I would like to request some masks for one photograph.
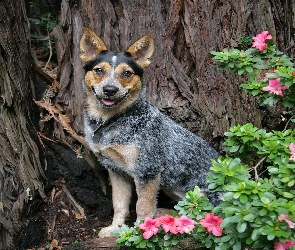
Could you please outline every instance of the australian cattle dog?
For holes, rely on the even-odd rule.
[[[124,53],[115,53],[108,51],[103,41],[90,29],[85,29],[80,42],[80,55],[85,71],[84,89],[85,93],[85,135],[90,148],[95,154],[102,165],[108,170],[112,189],[112,197],[114,212],[112,224],[100,231],[100,237],[106,237],[110,236],[111,231],[119,229],[128,215],[133,183],[134,182],[138,199],[136,205],[137,219],[143,219],[148,216],[153,217],[156,211],[157,197],[159,189],[163,190],[167,195],[178,200],[184,197],[184,193],[198,185],[205,194],[208,186],[206,177],[211,165],[211,160],[218,158],[218,153],[202,139],[180,126],[164,115],[146,99],[146,86],[143,80],[143,69],[149,65],[154,49],[154,42],[152,34],[147,34],[134,43]],[[209,200],[213,203],[218,202],[219,195],[210,193]]]

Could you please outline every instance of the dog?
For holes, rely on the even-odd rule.
[[[218,158],[219,154],[205,141],[177,124],[163,114],[146,99],[146,86],[143,80],[143,71],[150,63],[150,59],[154,50],[154,40],[152,34],[147,34],[138,40],[122,53],[114,53],[109,51],[102,40],[91,29],[85,28],[80,41],[80,55],[85,71],[85,76],[83,86],[85,94],[85,113],[84,118],[85,136],[90,148],[104,167],[108,170],[112,189],[112,198],[114,213],[112,224],[102,229],[99,234],[100,237],[110,237],[112,231],[120,229],[128,214],[133,182],[136,188],[137,198],[136,209],[137,219],[143,219],[148,216],[153,217],[156,211],[157,195],[160,189],[169,196],[177,200],[182,199],[187,191],[199,186],[206,195],[208,185],[206,177],[211,165],[211,160]],[[215,205],[219,200],[219,195],[212,193],[208,195],[210,201]]]

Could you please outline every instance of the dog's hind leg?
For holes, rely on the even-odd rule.
[[[136,204],[136,206],[137,220],[144,219],[147,217],[154,217],[154,216],[156,212],[157,199],[157,195],[159,190],[160,180],[160,174],[158,177],[145,183],[135,181],[137,196],[138,196],[138,200]]]
[[[125,220],[129,213],[129,206],[131,198],[132,190],[132,183],[127,179],[109,170],[109,174],[111,182],[112,188],[112,199],[113,203],[114,215],[113,220],[111,225],[102,229],[99,233],[99,237],[103,238],[104,237],[110,237],[112,231],[120,229],[121,225],[125,222]]]

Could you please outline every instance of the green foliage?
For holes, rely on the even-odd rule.
[[[249,48],[245,50],[233,49],[225,49],[221,52],[211,51],[214,60],[219,62],[218,70],[223,70],[228,68],[232,74],[244,75],[248,75],[248,81],[239,85],[245,89],[254,96],[260,96],[259,103],[261,105],[268,105],[272,106],[281,100],[284,107],[293,107],[295,103],[295,70],[291,59],[278,50],[275,45],[270,45],[264,50],[260,51],[254,48]],[[263,88],[268,86],[269,79],[275,79],[280,78],[280,84],[289,87],[284,93],[285,98],[283,100],[279,95],[275,95],[270,92],[263,90]]]
[[[226,138],[224,145],[225,156],[212,161],[211,171],[208,175],[209,190],[223,192],[221,204],[213,208],[206,197],[201,197],[201,193],[198,187],[186,193],[186,197],[175,206],[178,214],[186,216],[196,221],[195,229],[188,235],[182,237],[193,237],[196,241],[196,248],[222,250],[232,249],[236,250],[253,249],[295,249],[295,237],[294,233],[295,221],[295,141],[293,128],[282,131],[268,131],[256,127],[251,123],[246,124],[233,126],[225,134]],[[244,50],[232,49],[225,49],[221,52],[210,52],[214,55],[213,59],[220,62],[219,69],[230,69],[232,73],[240,75],[248,75],[249,81],[240,85],[254,96],[260,96],[260,104],[267,105],[273,105],[279,101],[287,108],[293,108],[295,104],[295,71],[291,60],[281,52],[276,50],[276,47],[268,40],[264,47],[256,47],[261,50],[252,48]],[[144,240],[140,231],[136,226],[131,228],[124,226],[119,234],[118,244],[136,248],[159,249],[170,249],[177,244],[180,238],[166,234],[162,231],[148,240]],[[285,93],[277,92],[275,88],[263,89],[271,79],[276,79],[277,88]],[[237,44],[244,49],[249,41],[246,39]],[[203,223],[209,213],[211,217],[209,227]],[[223,218],[222,223],[218,226],[212,217]],[[222,235],[216,233],[215,229],[220,229],[220,225],[222,229]],[[295,119],[289,119],[288,124],[293,123]],[[171,241],[171,237],[175,237],[175,242]],[[261,75],[264,70],[267,74]]]
[[[286,197],[275,184],[272,178],[266,179],[259,178],[256,181],[251,179],[249,175],[243,173],[241,177],[238,172],[233,175],[228,175],[228,170],[225,166],[233,165],[236,169],[241,168],[241,174],[248,170],[241,162],[239,158],[235,158],[231,160],[228,156],[226,159],[218,159],[218,162],[213,162],[212,171],[209,176],[210,181],[218,179],[222,174],[223,178],[223,183],[219,182],[219,188],[224,190],[223,200],[221,204],[213,209],[212,212],[220,215],[224,219],[221,225],[224,228],[222,237],[212,239],[212,243],[213,249],[243,249],[247,246],[251,246],[255,249],[273,249],[275,242],[282,241],[289,239],[294,239],[294,233],[287,223],[278,219],[281,214],[286,214],[289,219],[295,221],[295,202],[293,197]],[[295,177],[293,172],[293,179]]]
[[[185,198],[181,201],[180,200],[176,206],[174,207],[178,212],[179,215],[185,215],[194,220],[197,220],[200,216],[202,217],[204,216],[206,212],[211,211],[213,208],[212,204],[209,203],[207,197],[201,197],[201,193],[199,187],[194,187],[196,188],[192,191],[188,191],[186,194]]]
[[[31,11],[29,12],[32,16],[27,18],[31,22],[30,36],[32,41],[32,45],[38,48],[38,52],[43,58],[49,56],[46,66],[51,59],[52,55],[56,56],[55,55],[55,51],[53,49],[54,43],[54,39],[50,35],[53,29],[58,23],[57,14],[55,14],[53,9],[51,10],[45,9],[40,3],[31,2],[27,3],[29,4]]]
[[[294,131],[289,129],[283,132],[277,131],[266,132],[266,130],[255,127],[250,123],[243,125],[244,126],[239,125],[231,127],[229,132],[224,133],[228,138],[226,139],[224,144],[225,146],[224,150],[228,155],[237,157],[242,159],[243,162],[248,162],[249,164],[253,164],[253,161],[260,159],[265,156],[267,157],[266,162],[274,161],[274,163],[279,164],[288,160],[290,155],[290,151],[288,148],[289,144],[295,141],[294,137]]]
[[[28,20],[41,27],[45,30],[46,30],[50,33],[57,24],[57,19],[50,13],[44,13],[38,18],[28,18]]]
[[[28,18],[29,21],[39,27],[43,33],[46,33],[46,35],[52,31],[54,27],[58,24],[58,21],[56,16],[57,15],[52,12],[45,11],[40,7],[42,7],[40,3],[39,4],[34,2],[29,2],[29,7],[30,5],[31,11],[33,16]],[[40,38],[39,36],[33,35],[32,35],[35,39],[36,37]]]
[[[181,240],[184,239],[184,235],[166,233],[160,228],[158,234],[154,235],[148,239],[144,239],[142,230],[138,229],[138,225],[144,221],[134,223],[134,227],[130,227],[124,224],[120,230],[112,232],[113,235],[118,237],[116,241],[118,247],[122,247],[128,249],[141,249],[164,250],[168,250],[178,245]]]
[[[237,43],[239,49],[245,49],[249,47],[252,43],[252,37],[244,36],[245,37],[241,37]]]

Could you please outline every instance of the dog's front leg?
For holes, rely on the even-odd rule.
[[[121,225],[124,223],[126,218],[129,213],[129,206],[131,198],[132,190],[132,185],[130,181],[117,174],[110,170],[109,169],[109,174],[112,187],[112,199],[113,203],[114,215],[113,220],[111,225],[102,229],[99,233],[99,237],[110,237],[112,231],[120,229]]]
[[[154,179],[144,183],[142,182],[135,181],[137,195],[138,197],[138,202],[137,200],[136,206],[137,220],[144,219],[147,217],[151,217],[151,218],[155,215],[156,211],[157,199],[157,195],[159,190],[160,182],[160,174],[158,177]]]

